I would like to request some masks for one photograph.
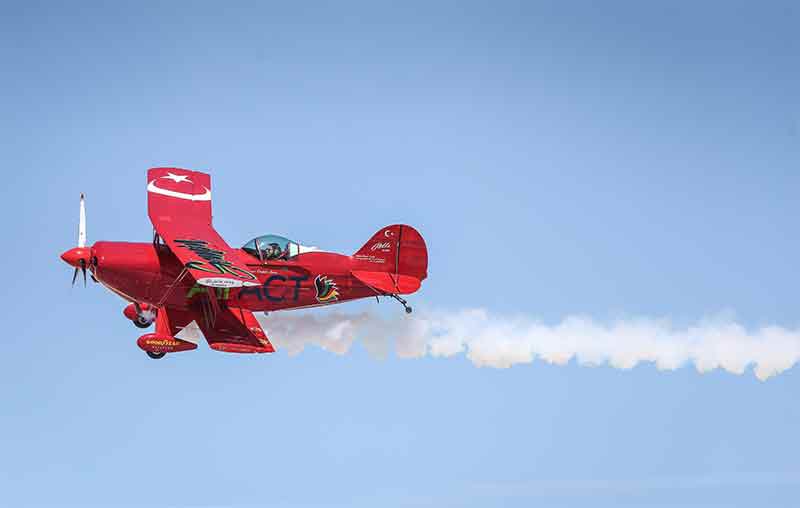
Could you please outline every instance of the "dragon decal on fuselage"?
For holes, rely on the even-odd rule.
[[[190,261],[185,264],[186,268],[191,269],[198,270],[210,273],[229,274],[238,277],[253,280],[257,280],[256,276],[250,272],[242,268],[236,266],[232,263],[224,258],[224,252],[208,246],[208,242],[204,240],[196,240],[176,239],[175,242],[188,249],[200,257],[205,261]]]

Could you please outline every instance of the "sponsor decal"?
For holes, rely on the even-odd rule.
[[[211,201],[211,191],[207,188],[203,186],[204,192],[200,194],[193,194],[175,191],[156,186],[156,181],[162,179],[169,179],[176,183],[184,182],[193,183],[188,177],[188,175],[181,175],[168,172],[167,175],[154,179],[148,183],[147,190],[152,193],[185,200],[194,201]]]
[[[319,303],[329,303],[337,300],[339,295],[338,288],[335,282],[326,276],[318,275],[314,281],[316,292],[316,298]]]
[[[155,347],[174,347],[180,345],[180,342],[174,340],[164,339],[148,339],[145,341],[145,345]]]
[[[184,248],[188,249],[205,261],[193,260],[186,263],[186,268],[205,272],[231,275],[243,279],[250,281],[257,280],[255,275],[244,269],[236,266],[232,263],[224,258],[224,252],[213,248],[209,247],[208,242],[204,240],[196,240],[176,239],[175,242]],[[243,285],[242,283],[223,278],[208,277],[197,281],[204,285],[219,287],[237,287]],[[246,281],[244,285],[249,285]]]
[[[255,283],[244,282],[238,279],[234,279],[222,277],[205,277],[197,279],[197,283],[206,286],[218,288],[227,288],[240,287],[251,284],[254,285],[258,285]]]
[[[382,252],[389,252],[391,249],[391,242],[377,242],[372,245],[370,251],[374,251],[378,250]]]
[[[354,259],[358,260],[372,263],[381,264],[386,263],[386,258],[380,257],[373,255],[365,255],[361,254],[356,256],[355,254]]]
[[[277,274],[269,276],[260,287],[246,287],[239,290],[238,295],[240,299],[249,294],[255,294],[260,302],[264,300],[277,303],[289,300],[296,302],[299,298],[301,283],[308,280],[308,276],[287,276]],[[287,284],[287,280],[292,282]]]

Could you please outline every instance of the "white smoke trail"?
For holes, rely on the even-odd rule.
[[[756,378],[763,380],[789,369],[800,359],[800,331],[771,325],[750,331],[730,319],[701,322],[693,326],[677,329],[666,320],[628,319],[602,324],[585,317],[568,317],[559,324],[547,325],[529,318],[496,316],[480,308],[453,312],[440,312],[386,319],[371,313],[349,314],[336,313],[322,314],[278,312],[260,320],[271,340],[280,348],[292,355],[300,353],[308,345],[315,345],[338,354],[347,354],[356,339],[362,342],[369,352],[380,357],[387,355],[393,340],[396,354],[405,359],[425,356],[448,357],[463,353],[475,366],[505,368],[538,360],[562,366],[574,359],[580,365],[598,366],[606,364],[618,369],[630,369],[642,362],[652,362],[660,370],[673,370],[691,363],[700,373],[719,368],[735,374],[743,374],[751,365]]]

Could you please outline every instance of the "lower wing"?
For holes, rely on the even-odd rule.
[[[225,307],[215,311],[211,319],[206,315],[197,316],[196,320],[210,347],[218,351],[240,353],[271,353],[276,351],[268,339],[266,334],[251,311],[239,308]]]

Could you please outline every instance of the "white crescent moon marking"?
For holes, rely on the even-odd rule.
[[[181,199],[193,201],[211,201],[211,191],[204,187],[205,191],[203,194],[192,194],[179,192],[160,188],[155,185],[155,180],[149,182],[147,188],[148,192]]]
[[[393,231],[387,229],[384,233],[385,237],[389,238],[389,237],[393,236]]]

